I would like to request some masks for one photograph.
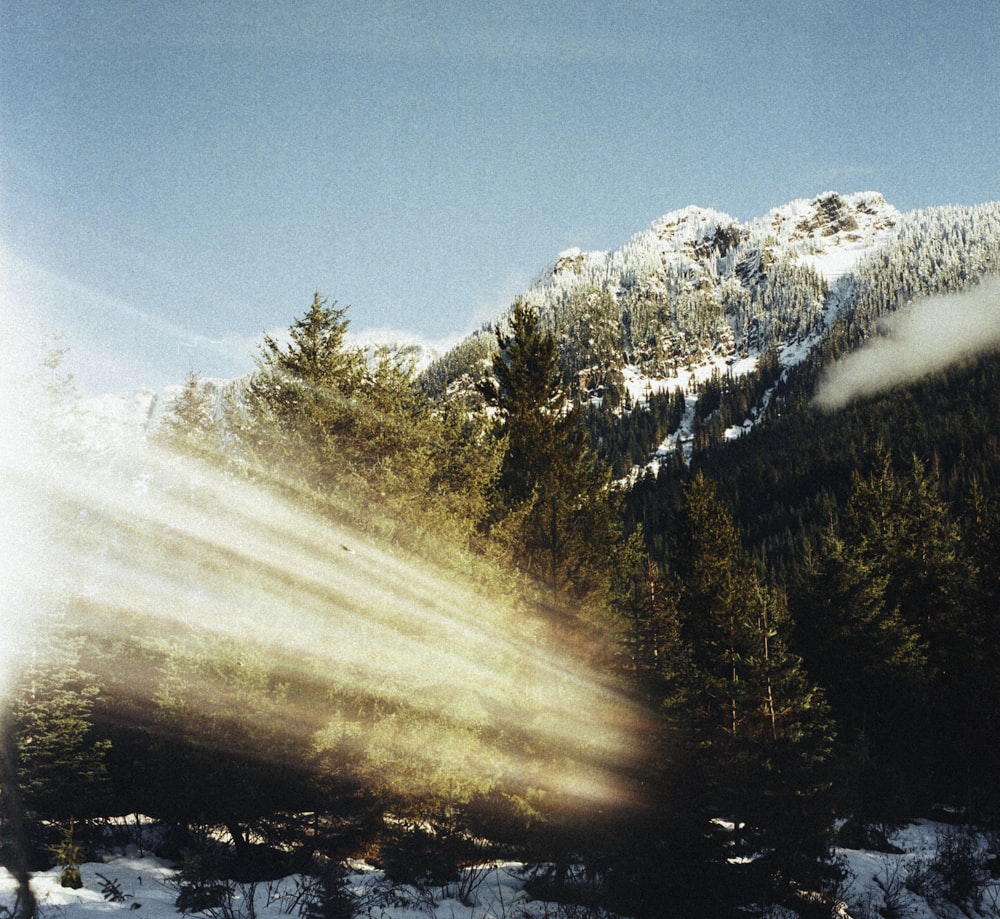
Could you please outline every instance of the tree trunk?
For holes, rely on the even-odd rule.
[[[0,789],[5,806],[7,823],[10,829],[11,851],[10,869],[17,883],[17,896],[13,919],[36,919],[37,905],[30,885],[31,877],[28,867],[28,843],[27,824],[18,779],[18,751],[14,732],[13,715],[9,702],[0,699]]]

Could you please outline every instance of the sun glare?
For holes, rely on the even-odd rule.
[[[643,713],[572,648],[556,644],[543,622],[465,578],[314,515],[264,489],[210,467],[146,445],[105,452],[96,463],[92,452],[63,449],[56,454],[36,436],[3,453],[13,524],[5,534],[17,573],[4,610],[6,669],[10,673],[12,649],[29,643],[43,616],[69,617],[100,643],[120,640],[213,658],[245,656],[320,691],[287,700],[277,713],[285,731],[301,730],[313,748],[349,741],[386,784],[426,781],[427,774],[448,785],[504,779],[546,788],[577,805],[611,801],[627,793],[621,778],[642,748]],[[124,681],[139,705],[153,706],[158,688],[122,663],[114,679]],[[224,675],[189,693],[187,705],[215,706]],[[361,731],[337,700],[360,700],[370,715]],[[17,608],[33,610],[35,627],[14,615]]]

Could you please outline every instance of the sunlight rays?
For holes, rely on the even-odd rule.
[[[414,781],[430,773],[443,783],[505,781],[544,786],[575,802],[609,802],[624,793],[619,773],[642,751],[643,714],[569,647],[556,647],[544,623],[473,583],[313,515],[246,481],[151,447],[116,452],[112,461],[98,466],[87,455],[68,452],[40,461],[51,448],[36,441],[39,450],[26,449],[4,460],[22,504],[45,514],[36,542],[30,603],[58,612],[76,606],[73,626],[91,630],[100,643],[127,627],[129,642],[208,656],[246,652],[292,680],[322,689],[308,699],[292,698],[274,714],[285,732],[303,732],[298,741],[322,749],[325,733],[316,724],[337,724],[336,698],[359,700],[376,715],[359,727],[352,742],[367,764],[384,763],[387,782]],[[140,705],[153,707],[158,689],[143,673],[118,674]],[[188,704],[208,710],[220,705],[216,686],[189,689]],[[422,764],[407,777],[407,764]]]

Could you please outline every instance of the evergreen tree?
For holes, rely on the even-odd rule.
[[[819,552],[809,553],[804,583],[798,587],[795,600],[796,638],[812,675],[827,689],[839,728],[838,757],[843,766],[841,811],[863,821],[892,820],[904,813],[926,778],[927,752],[925,741],[928,676],[926,649],[916,630],[904,620],[897,606],[890,606],[887,597],[888,575],[876,569],[830,528],[823,538]]]
[[[656,564],[645,551],[643,534],[638,529],[623,543],[614,560],[611,603],[621,618],[623,627],[623,643],[633,668],[640,677],[652,678],[661,694],[676,692],[688,657],[680,637],[676,595]]]
[[[482,392],[498,413],[497,438],[505,445],[496,492],[497,518],[492,532],[510,546],[516,561],[545,584],[554,600],[565,594],[585,595],[604,592],[609,584],[608,555],[618,537],[618,516],[610,487],[609,471],[601,467],[588,445],[586,432],[576,409],[570,407],[559,370],[556,345],[552,335],[542,329],[537,313],[520,301],[513,308],[510,333],[497,329],[499,352],[493,362],[495,379],[482,384]]]
[[[317,389],[349,395],[361,379],[362,367],[359,352],[346,347],[345,337],[349,323],[346,317],[348,307],[337,308],[336,303],[331,305],[316,292],[310,307],[305,315],[295,320],[289,330],[288,344],[279,343],[272,335],[265,335],[261,349],[261,367],[274,373],[280,382],[292,382]]]
[[[204,646],[179,632],[175,646],[164,657],[147,727],[154,733],[148,744],[154,755],[149,757],[150,782],[158,794],[144,802],[148,813],[185,825],[214,824],[227,827],[238,859],[250,857],[250,827],[263,834],[270,819],[279,814],[311,809],[317,804],[310,792],[307,770],[311,764],[308,742],[301,739],[310,726],[301,716],[289,722],[287,712],[298,708],[288,700],[293,687],[285,674],[279,674],[265,656],[245,645],[217,640]],[[315,713],[316,728],[324,715],[320,708]]]
[[[97,735],[92,719],[93,701],[98,691],[95,678],[78,668],[79,643],[71,638],[57,643],[40,638],[31,660],[24,665],[10,693],[8,731],[16,746],[16,764],[6,768],[10,771],[16,766],[20,802],[27,824],[31,844],[38,846],[44,832],[43,821],[58,822],[89,819],[103,814],[108,798],[106,759],[109,743]]]
[[[329,305],[317,292],[307,313],[291,324],[288,343],[281,343],[269,334],[264,337],[257,369],[246,385],[243,402],[247,414],[235,418],[237,431],[245,445],[268,463],[292,462],[315,478],[330,474],[337,466],[327,462],[339,436],[349,431],[352,418],[352,399],[363,377],[364,362],[361,350],[346,347],[347,309]]]
[[[942,763],[942,769],[966,782],[964,801],[972,815],[995,819],[1000,813],[1000,694],[1000,565],[1000,502],[995,492],[987,493],[977,478],[971,483],[966,512],[963,540],[975,569],[974,592],[969,604],[966,631],[970,639],[962,666],[963,679],[950,680],[949,701],[953,701],[955,712],[947,736],[952,742],[953,756]]]
[[[781,594],[763,584],[755,570],[743,556],[729,510],[717,496],[714,484],[699,473],[688,483],[672,565],[678,583],[681,636],[691,651],[690,684],[680,702],[688,707],[704,777],[704,820],[727,815],[735,826],[729,843],[739,851],[755,854],[747,881],[756,892],[789,897],[795,884],[815,882],[823,873],[832,818],[828,767],[833,730],[824,696],[804,672],[801,660],[789,649],[790,620]]]
[[[265,336],[259,367],[230,411],[230,424],[249,456],[286,487],[308,496],[309,501],[358,525],[394,538],[413,537],[431,528],[452,537],[470,538],[485,514],[485,493],[494,478],[498,462],[481,433],[482,418],[447,406],[437,411],[420,386],[411,348],[383,345],[367,351],[346,345],[346,309],[331,307],[316,294],[309,312],[292,324],[286,344]],[[416,526],[399,527],[401,519]]]
[[[533,498],[540,482],[545,480],[555,459],[552,454],[558,436],[568,434],[567,400],[558,363],[557,346],[552,335],[543,331],[537,312],[519,300],[514,306],[510,319],[510,332],[506,334],[498,324],[495,337],[499,348],[492,365],[495,379],[486,381],[481,385],[486,401],[498,410],[500,419],[498,437],[506,441],[498,488],[505,510],[510,511]]]
[[[12,708],[5,689],[4,695],[0,699],[0,811],[5,829],[5,845],[3,851],[3,864],[10,872],[17,884],[16,904],[11,912],[13,919],[36,919],[37,905],[30,883],[30,839],[29,826],[21,791],[21,771],[17,733]]]
[[[953,777],[934,773],[931,745],[945,752],[958,742],[954,729],[960,711],[968,710],[968,701],[960,703],[961,689],[972,665],[973,646],[978,639],[968,632],[968,599],[974,571],[961,547],[960,534],[940,493],[938,478],[915,457],[907,475],[896,474],[888,450],[878,449],[874,472],[866,477],[856,476],[843,520],[845,538],[859,564],[884,581],[884,603],[887,610],[895,610],[922,649],[926,667],[911,670],[915,686],[907,695],[916,706],[900,723],[909,726],[909,736],[892,736],[889,747],[908,769],[915,790],[919,787],[922,795],[947,793]],[[914,771],[919,764],[924,774]]]
[[[217,423],[213,413],[215,407],[212,395],[200,382],[193,370],[188,376],[183,388],[174,400],[159,432],[159,439],[174,449],[200,455],[209,455],[219,446],[217,438]]]

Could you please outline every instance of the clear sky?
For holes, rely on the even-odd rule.
[[[877,190],[901,210],[952,203],[973,204],[1000,198],[1000,6],[999,0],[791,0],[504,2],[165,0],[159,2],[6,0],[0,6],[0,267],[7,341],[23,339],[28,319],[62,334],[80,387],[87,393],[181,382],[190,369],[211,377],[250,370],[260,332],[285,328],[309,307],[314,289],[347,306],[353,332],[392,327],[432,340],[454,339],[495,317],[546,263],[565,247],[614,248],[666,212],[694,203],[750,220],[785,202],[823,192]]]

